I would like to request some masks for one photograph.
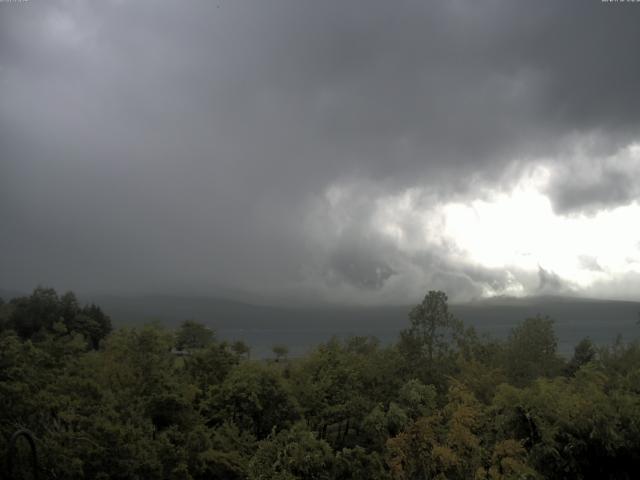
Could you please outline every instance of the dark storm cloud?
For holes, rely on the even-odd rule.
[[[548,187],[548,192],[553,200],[556,211],[563,213],[592,213],[604,208],[609,208],[629,204],[640,197],[640,187],[636,180],[640,172],[640,152],[636,147],[624,149],[613,156],[605,156],[597,159],[570,161],[556,169],[555,173]]]
[[[0,286],[28,288],[39,282],[80,290],[173,290],[209,292],[230,287],[255,291],[287,290],[306,280],[309,271],[327,272],[362,290],[394,288],[414,270],[424,272],[423,283],[435,282],[435,274],[478,286],[444,251],[431,252],[436,261],[425,264],[375,237],[367,225],[353,220],[349,239],[320,246],[309,240],[310,213],[328,188],[348,177],[376,184],[382,195],[418,185],[434,191],[440,198],[472,192],[477,181],[493,182],[513,159],[560,158],[583,135],[597,135],[599,148],[590,153],[605,156],[638,138],[640,119],[639,73],[640,7],[588,1],[497,2],[286,1],[94,2],[33,0],[21,3],[0,3],[0,217]],[[611,174],[587,187],[560,180],[554,198],[560,211],[629,200],[628,178]],[[364,197],[360,215],[366,218],[374,200]]]
[[[608,171],[595,181],[590,182],[573,176],[554,182],[551,192],[557,212],[566,212],[597,209],[604,207],[626,204],[639,196],[634,179],[627,174],[622,172]]]
[[[384,284],[395,272],[378,256],[369,255],[367,246],[354,245],[346,248],[335,249],[329,260],[329,275],[336,275],[342,280],[346,281],[358,287],[369,289],[380,289]]]

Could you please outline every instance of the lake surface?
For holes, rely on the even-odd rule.
[[[384,345],[396,341],[401,330],[408,327],[410,306],[354,307],[319,306],[291,307],[254,305],[216,298],[159,296],[133,297],[104,297],[82,299],[96,302],[111,316],[116,326],[135,325],[156,321],[173,328],[186,319],[196,319],[214,328],[221,340],[243,340],[249,344],[255,357],[269,357],[273,345],[286,345],[292,356],[302,355],[333,336],[344,338],[356,335],[377,337]],[[571,355],[573,348],[582,338],[589,337],[597,344],[612,343],[620,333],[626,341],[640,337],[639,320],[640,302],[591,300],[563,297],[536,297],[523,299],[493,299],[450,307],[453,314],[478,331],[496,338],[506,338],[513,329],[526,318],[547,315],[554,319],[559,351],[566,356]]]

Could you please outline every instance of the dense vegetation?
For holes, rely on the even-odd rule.
[[[619,342],[607,347],[596,347],[588,340],[581,341],[568,361],[557,354],[552,320],[545,318],[527,318],[503,341],[480,337],[449,314],[446,294],[431,291],[411,312],[408,327],[393,346],[381,346],[375,338],[365,337],[328,341],[302,358],[288,359],[286,346],[275,347],[273,360],[252,359],[247,344],[218,342],[213,331],[194,321],[187,321],[175,332],[156,325],[112,331],[109,318],[96,306],[80,306],[71,292],[58,297],[54,290],[37,288],[31,296],[0,303],[0,454],[5,457],[10,434],[23,427],[34,433],[40,456],[41,475],[47,478],[144,479],[524,479],[528,478],[631,479],[640,471],[640,344]]]

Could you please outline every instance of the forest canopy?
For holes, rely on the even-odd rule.
[[[27,428],[36,440],[40,478],[151,479],[399,479],[632,479],[640,469],[640,343],[619,341],[607,346],[596,346],[588,339],[581,340],[570,359],[558,355],[553,320],[543,317],[527,318],[504,340],[479,335],[450,314],[445,293],[431,290],[410,312],[407,326],[395,343],[383,346],[375,337],[361,336],[329,340],[299,358],[290,356],[286,345],[274,345],[272,359],[252,358],[249,344],[220,341],[211,328],[191,318],[172,331],[158,324],[113,329],[108,315],[95,305],[80,305],[73,292],[59,295],[53,289],[37,288],[31,295],[0,302],[0,456],[6,458],[12,433]],[[30,466],[25,443],[20,443],[11,473],[29,476]]]

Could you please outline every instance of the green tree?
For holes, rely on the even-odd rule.
[[[563,367],[563,362],[557,353],[557,341],[553,327],[553,322],[550,318],[536,317],[527,319],[520,325],[513,329],[507,343],[506,360],[505,368],[510,381],[515,385],[525,385],[539,377],[551,377],[559,374]]]
[[[184,370],[190,381],[200,389],[202,393],[206,392],[209,387],[222,383],[235,366],[239,363],[239,358],[238,354],[230,350],[228,344],[224,343],[212,343],[206,348],[194,351],[191,355],[184,357]]]
[[[189,460],[189,473],[196,478],[204,480],[209,479],[242,480],[247,479],[249,462],[257,449],[256,440],[250,433],[241,431],[238,427],[230,423],[225,422],[204,437],[206,448],[198,447],[204,443],[200,439],[189,451],[198,452],[196,456]]]
[[[101,340],[105,338],[111,331],[112,327],[110,318],[96,305],[80,306],[76,297],[71,291],[59,296],[52,288],[37,287],[30,296],[11,299],[11,313],[5,325],[17,332],[20,337],[38,340],[43,338],[48,333],[61,333],[58,324],[63,324],[68,333],[78,333],[83,335],[91,348],[97,349]]]
[[[243,431],[251,432],[257,439],[263,439],[274,429],[278,431],[288,426],[300,417],[296,403],[287,390],[277,369],[271,368],[267,365],[251,362],[243,362],[236,366],[220,385],[209,389],[209,399],[205,409],[210,424],[214,425],[229,421],[235,424]]]
[[[463,324],[449,312],[446,293],[439,291],[430,291],[424,298],[422,302],[413,308],[409,313],[410,327],[402,331],[400,335],[399,349],[403,354],[407,363],[405,369],[408,374],[419,371],[421,380],[440,385],[444,384],[446,376],[452,373],[457,345],[464,335]]]
[[[19,297],[11,300],[13,311],[9,323],[9,327],[16,331],[21,338],[31,338],[37,333],[42,332],[51,331],[55,323],[63,319],[61,315],[60,304],[58,296],[54,289],[38,286],[29,297]]]
[[[168,386],[174,384],[172,380],[175,370],[175,359],[170,352],[173,340],[172,333],[156,326],[148,325],[141,328],[125,328],[117,330],[108,339],[105,345],[104,353],[99,358],[100,362],[99,373],[106,384],[121,400],[131,406],[138,405],[149,395],[166,390]]]
[[[436,408],[436,388],[432,385],[425,385],[417,379],[412,379],[404,384],[398,393],[400,404],[410,416],[413,419],[423,416],[427,416],[433,413]]]
[[[454,383],[450,386],[447,396],[448,401],[445,407],[428,416],[420,417],[402,432],[387,441],[388,462],[391,469],[392,477],[401,480],[416,480],[426,478],[461,480],[473,478],[482,466],[484,454],[480,436],[484,423],[484,413],[481,405],[469,391],[462,384]]]
[[[335,480],[389,480],[391,477],[383,459],[378,452],[368,452],[363,448],[358,445],[353,448],[346,448],[340,451],[336,455],[336,466],[334,476]]]
[[[582,367],[595,359],[597,353],[595,347],[589,338],[585,338],[576,345],[574,349],[574,353],[571,359],[567,364],[566,371],[568,375],[573,375]]]
[[[506,439],[495,444],[491,457],[491,464],[488,469],[480,468],[476,474],[476,480],[533,480],[540,477],[535,470],[526,463],[527,452],[521,442],[511,439]]]
[[[13,306],[10,304],[0,299],[0,332],[10,328],[9,322],[12,314],[12,310]]]
[[[375,403],[375,399],[369,399],[366,392],[367,385],[373,387],[369,393],[374,394],[375,386],[369,383],[369,375],[365,368],[366,357],[348,352],[338,340],[334,339],[326,344],[320,346],[309,356],[297,364],[292,374],[293,391],[312,429],[318,432],[318,437],[327,440],[337,447],[342,447],[352,426],[359,424]]]
[[[231,348],[237,355],[241,357],[245,355],[248,360],[250,357],[251,349],[248,344],[241,340],[236,340],[238,341],[234,341],[231,345]]]
[[[186,350],[201,349],[206,347],[214,341],[215,337],[214,331],[203,324],[193,320],[184,320],[181,324],[176,333],[175,345],[178,350]]]
[[[289,351],[288,347],[287,347],[283,345],[277,345],[273,346],[272,351],[274,353],[276,362],[280,362],[282,360],[287,358]]]
[[[112,323],[110,317],[104,313],[100,307],[92,303],[81,308],[78,316],[84,317],[82,321],[78,321],[77,317],[73,319],[69,325],[70,330],[75,330],[82,334],[90,343],[95,350],[99,347],[101,341],[106,338],[108,334],[112,331]]]
[[[329,445],[324,441],[317,438],[301,424],[296,424],[292,429],[274,433],[260,443],[259,448],[249,464],[249,480],[330,480],[334,479],[335,458]]]

